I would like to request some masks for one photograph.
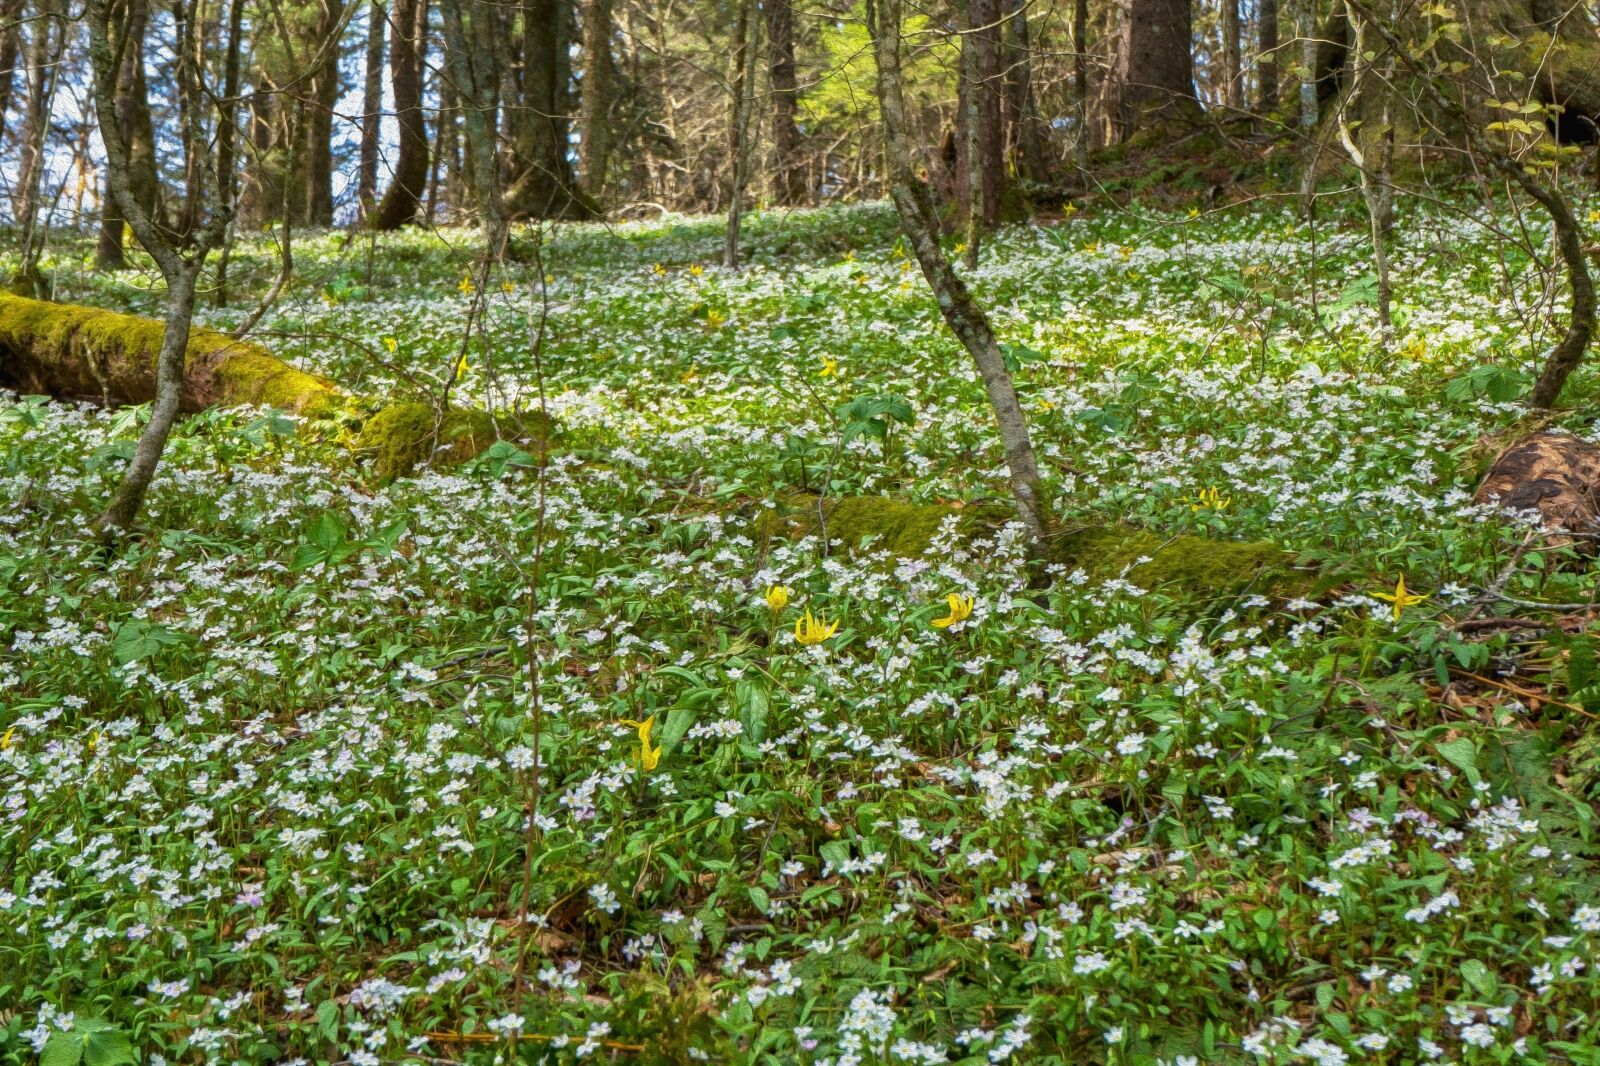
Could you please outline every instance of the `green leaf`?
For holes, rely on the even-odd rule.
[[[691,708],[675,708],[669,712],[660,732],[656,738],[665,755],[675,751],[696,717],[696,712]]]
[[[1434,748],[1438,754],[1463,772],[1471,783],[1476,785],[1481,779],[1476,763],[1477,753],[1476,747],[1472,740],[1466,737],[1459,737],[1452,740],[1437,743]]]
[[[1484,963],[1475,959],[1469,959],[1461,963],[1460,970],[1468,985],[1483,999],[1492,998],[1496,991],[1498,983],[1495,976]]]
[[[40,1066],[77,1066],[83,1055],[85,1041],[79,1033],[57,1031],[48,1038],[40,1054]]]
[[[325,1000],[317,1007],[316,1014],[319,1031],[325,1039],[333,1040],[337,1035],[339,1017],[338,1004],[332,1000]]]
[[[124,665],[147,658],[159,652],[162,647],[177,645],[183,643],[183,635],[163,625],[133,619],[119,625],[113,637],[112,644],[113,657],[119,664]]]
[[[85,1066],[123,1066],[137,1061],[130,1037],[124,1032],[114,1029],[105,1029],[91,1034],[87,1039],[84,1054]]]
[[[738,702],[740,709],[740,720],[746,738],[754,745],[760,745],[768,736],[768,723],[770,711],[770,700],[764,684],[746,680],[740,682],[738,688]]]

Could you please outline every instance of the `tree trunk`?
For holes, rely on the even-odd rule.
[[[37,277],[35,237],[40,215],[46,149],[51,128],[51,114],[65,42],[65,27],[53,11],[43,10],[33,22],[27,48],[28,90],[25,105],[25,123],[20,147],[18,176],[13,191],[13,213],[20,236],[22,264],[15,281],[25,295],[35,295]]]
[[[800,158],[801,136],[796,122],[798,101],[792,0],[763,0],[768,42],[770,91],[772,95],[771,130],[773,145],[774,169],[772,180],[772,198],[774,203],[784,206],[803,204],[807,198],[805,174]]]
[[[1229,109],[1239,110],[1243,108],[1243,88],[1241,72],[1241,29],[1239,7],[1239,0],[1221,0],[1222,11],[1223,61],[1224,86],[1223,101]]]
[[[148,0],[128,0],[113,6],[113,31],[123,54],[116,87],[115,109],[120,127],[134,157],[143,157],[138,173],[153,172],[153,125],[148,100],[142,48],[123,43],[143,41],[148,17]],[[124,243],[125,220],[109,192],[109,175],[106,180],[96,258],[98,270],[120,270],[126,265]],[[149,213],[156,213],[155,189],[140,187],[137,182],[134,190]]]
[[[310,82],[301,158],[305,167],[305,178],[302,220],[304,224],[314,226],[332,226],[334,214],[332,180],[334,171],[332,144],[334,111],[338,103],[340,50],[336,37],[344,27],[344,0],[323,0],[313,38],[315,49],[309,57],[317,62]]]
[[[590,197],[599,201],[605,185],[611,142],[610,132],[613,71],[612,49],[613,27],[613,0],[585,0],[583,10],[584,66],[580,110],[583,187]]]
[[[167,277],[167,291],[163,338],[157,360],[156,392],[147,423],[137,442],[133,456],[112,498],[96,521],[97,528],[121,531],[132,525],[159,464],[166,443],[179,411],[179,399],[183,383],[185,359],[195,300],[195,276],[200,266],[197,261],[185,264],[176,275]]]
[[[422,92],[423,62],[427,28],[427,0],[393,0],[390,17],[390,72],[399,129],[399,144],[392,182],[368,221],[369,228],[381,231],[392,230],[415,221],[429,175],[429,146]],[[454,132],[454,118],[442,93],[439,123],[442,136],[447,123]]]
[[[381,3],[374,0],[368,5],[368,21],[364,65],[363,97],[358,167],[358,198],[363,218],[369,221],[375,205],[380,149],[381,123],[383,108],[383,68],[385,48],[385,25],[387,15]]]
[[[1086,169],[1090,145],[1089,128],[1089,99],[1087,38],[1088,34],[1088,0],[1074,0],[1073,17],[1073,63],[1074,97],[1077,136],[1074,145],[1075,162],[1080,169]]]
[[[573,0],[522,0],[522,98],[515,109],[506,101],[513,170],[503,198],[508,215],[518,217],[582,219],[595,216],[594,204],[578,190],[569,156],[569,58]]]
[[[1005,107],[1006,153],[1016,173],[1031,181],[1042,182],[1049,179],[1039,121],[1035,106],[1032,81],[1032,53],[1027,0],[1009,0],[1009,8],[1006,13],[1002,64],[1005,75]]]
[[[1297,24],[1302,50],[1299,84],[1300,115],[1299,120],[1299,133],[1302,139],[1300,198],[1302,212],[1309,214],[1312,209],[1317,179],[1317,166],[1320,150],[1317,134],[1319,114],[1318,82],[1316,77],[1318,45],[1315,16],[1315,0],[1299,0]]]
[[[493,23],[484,7],[475,5],[471,11],[472,21],[468,23],[463,9],[474,0],[444,0],[441,4],[445,45],[444,52],[461,110],[466,142],[464,167],[466,182],[476,202],[485,234],[487,255],[498,256],[503,249],[508,234],[506,210],[501,193],[496,147],[498,71],[494,67],[492,38]]]
[[[948,262],[939,243],[937,218],[927,187],[918,176],[907,129],[900,68],[901,0],[868,0],[867,17],[877,68],[877,82],[891,194],[902,228],[911,244],[945,321],[973,359],[986,389],[1002,440],[1019,516],[1030,535],[1041,548],[1052,526],[1026,421],[987,317]]]
[[[224,83],[217,135],[217,180],[222,204],[232,213],[238,193],[237,153],[238,123],[238,96],[241,73],[243,12],[245,0],[231,0],[229,11],[229,24],[224,67]],[[214,294],[214,306],[226,307],[229,299],[228,270],[235,231],[231,218],[219,256]]]
[[[1199,114],[1193,81],[1191,0],[1120,0],[1122,35],[1107,94],[1114,139],[1122,141],[1144,128]]]
[[[4,147],[6,133],[12,129],[9,120],[9,112],[18,67],[17,63],[21,49],[22,18],[26,0],[3,0],[0,4],[0,148]]]
[[[1279,99],[1277,50],[1279,46],[1278,20],[1279,16],[1278,0],[1260,0],[1258,11],[1258,45],[1256,66],[1258,83],[1257,107],[1262,113],[1269,113],[1277,107]]]
[[[759,52],[754,32],[755,26],[751,10],[757,0],[740,0],[740,9],[733,41],[728,140],[730,156],[728,199],[723,259],[723,266],[729,270],[738,268],[741,216],[750,159],[749,131],[754,102],[756,58]]]
[[[1360,187],[1368,214],[1374,269],[1378,285],[1377,307],[1384,350],[1393,347],[1392,290],[1387,248],[1392,212],[1388,167],[1390,134],[1386,128],[1379,129],[1376,144],[1368,129],[1387,125],[1387,95],[1392,76],[1380,78],[1375,89],[1386,98],[1380,108],[1381,116],[1377,121],[1365,122],[1363,115],[1372,113],[1371,101],[1366,98],[1372,88],[1368,83],[1373,61],[1367,55],[1365,22],[1351,10],[1350,19],[1354,29],[1353,62],[1349,90],[1341,99],[1336,117],[1337,133],[1350,159],[1357,169]],[[1352,130],[1352,113],[1358,128]]]
[[[178,413],[195,296],[195,282],[207,255],[221,240],[230,220],[226,204],[195,229],[192,253],[182,255],[140,202],[134,190],[134,171],[148,169],[131,155],[127,138],[123,137],[115,100],[120,65],[114,57],[111,41],[110,0],[88,0],[86,5],[95,112],[105,151],[110,191],[132,231],[159,267],[167,288],[165,322],[157,362],[156,389],[150,417],[136,445],[133,457],[107,508],[95,519],[95,526],[111,537],[134,523]],[[176,69],[188,83],[178,86],[178,92],[198,102],[200,82],[198,57],[205,43],[203,34],[175,37],[181,60]],[[201,146],[189,130],[182,139],[196,153]],[[137,180],[155,183],[154,173],[144,173]],[[129,47],[143,48],[143,40],[129,40]],[[192,168],[196,161],[186,158],[185,164]],[[189,117],[198,126],[198,116]]]

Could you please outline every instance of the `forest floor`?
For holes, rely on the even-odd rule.
[[[1488,458],[1523,425],[1515,396],[1561,323],[1538,265],[1447,205],[1406,212],[1396,238],[1397,340],[1379,344],[1361,218],[1307,224],[1285,210],[1082,214],[999,233],[971,277],[1008,349],[1064,525],[1149,530],[1139,543],[1272,541],[1296,555],[1292,581],[1161,580],[1134,556],[1029,569],[1017,528],[959,520],[1007,497],[1002,459],[981,389],[880,205],[755,216],[743,273],[719,270],[717,219],[564,228],[478,294],[470,233],[310,237],[295,250],[300,280],[258,337],[281,355],[363,394],[426,398],[460,365],[453,402],[529,409],[544,403],[560,425],[543,479],[531,451],[507,441],[467,465],[383,483],[343,441],[262,410],[212,410],[181,423],[149,500],[144,535],[108,558],[86,525],[116,483],[139,413],[0,395],[0,1027],[0,1060],[90,1063],[494,1061],[509,1047],[532,1059],[800,1063],[1595,1062],[1600,679],[1588,612],[1528,606],[1593,601],[1597,582],[1471,500]],[[965,506],[898,556],[816,536],[816,493]],[[57,260],[59,298],[149,312],[159,303],[133,274],[111,279]],[[277,267],[264,238],[234,259],[235,285],[259,293]],[[1575,411],[1594,411],[1600,377],[1582,370],[1567,394]],[[530,856],[526,820],[536,745],[544,771]],[[813,645],[795,639],[806,612],[839,628]],[[483,294],[489,313],[463,348],[469,310]],[[856,530],[875,517],[912,512],[858,504]]]

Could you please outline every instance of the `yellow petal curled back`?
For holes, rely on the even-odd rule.
[[[970,596],[964,597],[957,593],[950,593],[947,597],[949,612],[946,617],[934,619],[932,623],[936,628],[947,628],[970,617],[974,606],[974,599]]]

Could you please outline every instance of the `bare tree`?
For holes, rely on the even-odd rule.
[[[983,381],[1001,436],[1018,513],[1030,535],[1041,547],[1051,528],[1050,510],[1044,495],[1027,423],[988,318],[951,266],[938,241],[938,221],[927,185],[918,176],[908,132],[901,76],[901,0],[868,0],[867,18],[877,69],[876,81],[881,113],[891,197],[903,230],[912,247],[946,323],[971,356]]]
[[[109,189],[135,237],[158,266],[167,288],[163,335],[157,358],[155,399],[122,481],[94,525],[110,537],[128,528],[137,517],[178,414],[198,275],[208,254],[222,242],[230,217],[230,207],[221,199],[219,174],[205,166],[214,208],[182,245],[148,213],[135,191],[137,183],[156,180],[153,174],[141,173],[150,165],[132,154],[121,127],[115,101],[121,63],[112,43],[112,0],[87,0],[85,11],[88,28],[96,117],[105,151]],[[197,100],[207,96],[202,85],[205,35],[197,34],[176,37],[176,48],[192,54],[175,69],[190,83],[178,88]],[[191,133],[183,139],[192,151],[199,151],[202,141]],[[144,47],[144,41],[124,38],[125,47]],[[191,114],[188,121],[198,125],[199,116]],[[200,204],[190,208],[198,219]]]

